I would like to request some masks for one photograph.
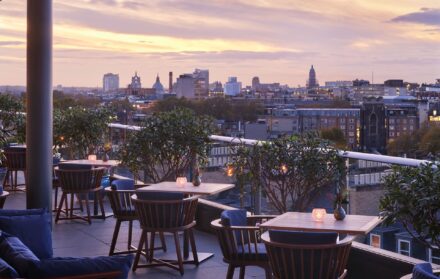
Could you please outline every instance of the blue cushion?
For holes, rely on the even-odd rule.
[[[4,191],[3,186],[4,185],[0,185],[0,195],[4,194],[3,193],[3,189]]]
[[[337,237],[337,233],[333,232],[307,232],[291,231],[273,230],[269,230],[269,234],[271,241],[282,243],[291,244],[307,245],[312,244],[332,244],[336,243]]]
[[[17,237],[39,258],[42,259],[51,258],[53,255],[52,244],[51,221],[51,214],[48,213],[46,209],[31,209],[29,210],[0,210],[0,230]]]
[[[250,249],[249,250],[249,245],[245,244],[243,249],[243,245],[237,245],[237,255],[238,259],[244,260],[248,260],[252,261],[256,260],[260,261],[266,261],[268,260],[266,248],[264,244],[262,243],[257,243],[257,249],[255,249],[255,248],[254,243],[250,244]],[[256,253],[258,250],[258,254]]]
[[[0,278],[16,278],[20,277],[16,270],[5,261],[1,258],[0,259]]]
[[[157,200],[161,201],[166,200],[181,200],[184,198],[184,194],[179,192],[172,192],[152,191],[136,191],[136,194],[139,199],[146,200]]]
[[[69,276],[77,276],[96,273],[116,271],[120,271],[121,275],[116,278],[123,279],[127,278],[131,266],[133,261],[133,255],[126,255],[124,256],[104,256],[92,258],[55,258],[43,260],[36,264],[32,270],[33,277],[38,278]]]
[[[92,167],[91,165],[83,164],[65,163],[60,163],[58,167],[60,168],[58,169],[69,170],[88,170],[92,169]]]
[[[29,272],[35,265],[39,260],[35,254],[26,246],[21,242],[19,238],[4,233],[0,237],[0,257],[6,260],[8,264],[12,266],[20,275],[22,277],[28,277],[33,274]]]
[[[114,190],[135,190],[134,180],[132,179],[118,179],[111,182],[111,189]]]
[[[221,213],[221,221],[222,225],[227,226],[247,226],[247,211],[242,209],[238,209],[240,210],[226,210]],[[234,232],[237,245],[241,245],[242,244],[241,233],[239,230],[234,231]],[[244,243],[248,243],[248,238],[246,233],[247,232],[243,231],[244,235],[243,236]]]
[[[247,220],[246,215],[247,217],[247,211],[242,209],[238,210],[226,210],[221,213],[221,219],[222,225],[227,226],[246,226],[247,224]]]
[[[440,277],[437,276],[433,274],[433,272],[432,267],[430,263],[422,263],[414,266],[412,277],[412,279],[439,279]]]

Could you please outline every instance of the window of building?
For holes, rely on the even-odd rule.
[[[349,128],[350,130],[354,130],[354,125],[350,125]]]
[[[389,123],[392,124],[396,123],[395,122],[395,120],[393,119],[389,119]]]
[[[440,249],[429,249],[429,262],[436,264],[440,264]]]
[[[370,245],[377,248],[381,248],[381,236],[377,234],[370,234]]]
[[[349,138],[349,142],[350,144],[354,144],[355,142],[356,141],[352,138]]]
[[[394,137],[394,132],[390,132],[389,136],[390,134],[390,137]]]
[[[354,123],[354,119],[349,119],[349,123]]]
[[[410,241],[399,239],[398,242],[398,253],[403,255],[410,256],[411,252],[410,245]]]
[[[392,125],[390,125],[389,128],[390,130],[394,130],[396,128]]]
[[[344,125],[340,125],[340,129],[343,130],[347,129],[346,128],[346,126]]]
[[[355,133],[354,132],[350,132],[348,133],[350,137],[354,137],[355,135]]]

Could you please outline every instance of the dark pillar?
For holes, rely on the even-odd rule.
[[[52,75],[52,0],[27,0],[27,115],[26,119],[27,169],[27,208],[46,208],[51,209],[52,177]]]

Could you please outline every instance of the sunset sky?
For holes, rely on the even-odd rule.
[[[53,85],[61,84],[65,86],[102,86],[102,75],[108,72],[119,73],[121,87],[125,87],[136,69],[142,78],[143,87],[151,87],[158,72],[164,85],[168,88],[168,71],[173,71],[175,77],[198,68],[210,70],[210,82],[217,80],[225,82],[228,76],[236,76],[245,85],[250,84],[252,76],[259,76],[262,83],[278,82],[292,86],[305,85],[310,64],[314,65],[320,83],[331,80],[351,80],[357,78],[370,79],[373,70],[375,82],[398,77],[412,82],[433,82],[440,77],[440,0],[224,0],[54,0],[54,58]],[[0,85],[24,85],[26,78],[25,64],[26,36],[26,0],[2,0],[0,4]]]

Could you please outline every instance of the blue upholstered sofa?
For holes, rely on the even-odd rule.
[[[44,209],[32,209],[30,210],[0,210],[0,278],[71,278],[126,278],[133,261],[133,255],[119,256],[106,256],[90,258],[67,258],[53,257],[51,229],[51,215]]]

